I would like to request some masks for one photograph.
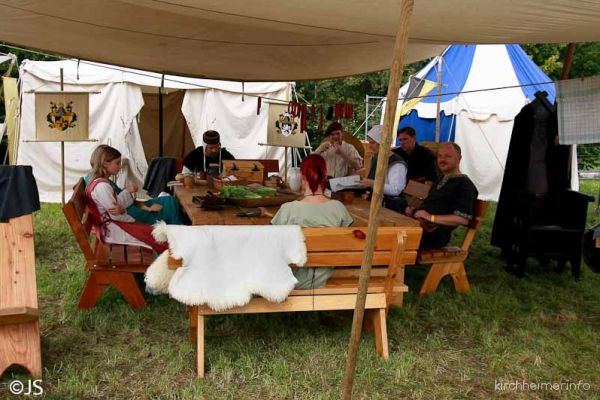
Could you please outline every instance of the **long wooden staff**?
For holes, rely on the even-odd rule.
[[[370,277],[380,210],[382,205],[384,185],[388,167],[388,160],[391,150],[391,141],[394,117],[396,113],[397,101],[404,65],[405,51],[408,40],[409,25],[413,9],[414,0],[402,0],[400,20],[394,48],[393,59],[388,87],[387,100],[383,129],[376,169],[375,179],[370,209],[367,239],[362,262],[357,299],[354,314],[344,379],[343,399],[350,399],[351,395],[357,359],[357,354],[360,343],[368,283]]]

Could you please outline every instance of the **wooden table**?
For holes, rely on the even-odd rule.
[[[207,211],[202,209],[196,204],[192,202],[192,196],[204,196],[208,190],[206,186],[196,186],[192,189],[181,186],[174,186],[174,194],[180,204],[190,219],[193,225],[266,225],[270,223],[271,218],[267,217],[238,217],[235,213],[246,209],[235,205],[226,205],[223,211]],[[418,221],[414,219],[388,209],[382,207],[379,218],[379,226],[394,226],[412,228],[421,231]],[[355,198],[352,204],[345,205],[354,220],[353,226],[357,226],[364,227],[368,226],[370,202],[359,198]],[[275,215],[280,206],[274,206],[265,208]]]

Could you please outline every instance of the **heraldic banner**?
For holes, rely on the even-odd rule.
[[[300,119],[298,116],[294,117],[288,112],[288,103],[282,104],[270,102],[269,107],[268,129],[267,144],[275,146],[300,147],[305,147],[305,134],[300,131]]]
[[[89,97],[89,93],[75,92],[35,92],[36,139],[46,141],[84,141],[88,139]]]

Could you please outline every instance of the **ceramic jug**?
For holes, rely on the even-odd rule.
[[[300,191],[302,187],[301,180],[301,173],[300,168],[296,167],[292,167],[288,172],[287,182],[289,187],[291,191],[295,192],[299,192]]]

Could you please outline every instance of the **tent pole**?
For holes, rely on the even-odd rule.
[[[383,198],[383,188],[388,167],[388,160],[391,150],[392,126],[396,112],[397,102],[405,58],[405,51],[408,41],[409,27],[414,4],[414,0],[402,0],[398,25],[389,80],[385,115],[374,184],[369,215],[369,221],[359,280],[359,285],[354,313],[345,372],[342,399],[351,399],[353,382],[357,359],[357,354],[360,343],[368,283],[370,276],[378,225],[378,221]]]
[[[159,117],[159,157],[163,157],[163,137],[164,133],[163,129],[163,99],[164,79],[165,75],[162,73],[161,85],[159,89],[158,97]]]
[[[65,202],[65,143],[62,139],[61,142],[61,197],[61,203],[64,208]],[[60,68],[60,88],[61,92],[64,91],[64,73],[63,68]]]
[[[560,80],[564,80],[568,79],[574,56],[575,50],[575,43],[571,42],[567,45],[567,49],[563,63],[563,68],[561,72]],[[572,173],[573,149],[573,145],[569,145],[568,167],[569,179],[569,187],[572,188]]]
[[[442,67],[443,59],[441,54],[438,59],[437,84],[437,94],[436,115],[435,138],[435,142],[438,143],[440,142],[440,129],[441,119],[440,115],[441,101],[442,75]]]
[[[567,52],[566,50],[565,58],[563,62],[563,68],[561,74],[560,80],[564,80],[568,79],[574,56],[575,50],[575,43],[570,42],[572,43],[568,43]]]

